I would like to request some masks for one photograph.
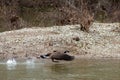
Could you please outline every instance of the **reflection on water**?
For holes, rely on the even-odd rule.
[[[16,69],[16,65],[9,64],[6,66],[8,70],[12,70]]]
[[[64,62],[54,63],[48,60],[44,61],[34,62],[33,60],[29,60],[25,62],[17,62],[17,65],[13,66],[7,65],[3,62],[0,63],[0,80],[120,80],[120,61],[119,59],[109,60],[111,59],[103,60],[95,60],[79,59],[80,60],[75,60],[71,62]]]

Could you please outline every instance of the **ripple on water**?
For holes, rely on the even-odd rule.
[[[120,71],[120,60],[106,60],[102,61],[98,60],[88,60],[82,59],[84,60],[77,60],[69,63],[65,62],[54,63],[50,61],[43,61],[41,60],[37,62],[38,61],[33,62],[28,60],[28,61],[26,60],[22,62],[21,61],[17,61],[17,65],[13,66],[14,65],[6,65],[6,61],[4,62],[0,62],[0,71],[1,69],[0,76],[0,80],[30,80],[62,80],[120,80],[120,75],[119,77]],[[6,75],[8,78],[6,79]]]
[[[9,70],[13,70],[16,69],[16,65],[7,65],[7,69]]]

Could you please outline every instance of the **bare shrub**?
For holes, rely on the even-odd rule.
[[[20,18],[19,13],[20,15],[19,10],[19,5],[18,1],[20,0],[2,0],[1,3],[1,13],[3,21],[4,26],[3,24],[2,26],[6,29],[4,30],[12,30],[19,29],[23,27],[23,22],[25,22],[21,19],[23,18]],[[25,23],[24,26],[26,25]]]
[[[80,28],[82,31],[89,32],[89,29],[92,24],[94,20],[94,19],[101,22],[120,22],[120,18],[119,16],[120,12],[120,8],[119,3],[120,5],[120,0],[0,0],[0,26],[1,26],[7,30],[19,29],[24,27],[37,26],[49,26],[58,25],[75,24],[80,24],[81,27]],[[14,16],[18,16],[20,18],[15,18],[17,19],[11,22],[11,20]],[[93,14],[94,12],[94,16]],[[3,27],[4,26],[6,27]]]
[[[82,12],[83,14],[82,13],[83,17],[82,15],[80,19],[81,30],[84,31],[89,32],[89,29],[92,24],[94,20],[94,14],[91,14],[91,16],[87,10],[86,10]]]
[[[59,10],[61,14],[58,19],[59,19],[59,23],[63,25],[64,24],[80,24],[81,26],[81,30],[87,32],[89,32],[89,28],[93,22],[94,20],[94,16],[92,12],[90,11],[92,10],[89,10],[87,3],[82,1],[82,0],[81,1],[80,5],[81,3],[81,7],[80,8],[76,7],[73,3],[72,5],[69,1],[64,2],[67,4],[62,5],[64,6],[59,9]]]

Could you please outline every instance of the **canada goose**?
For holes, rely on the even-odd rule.
[[[44,55],[40,55],[40,57],[44,59],[49,58],[54,62],[59,62],[54,60],[59,60],[72,61],[74,58],[74,56],[71,56],[66,53],[69,53],[69,51],[65,51],[62,53],[57,51],[53,51],[53,53],[48,53]]]

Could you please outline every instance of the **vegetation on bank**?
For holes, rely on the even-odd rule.
[[[24,28],[24,27],[39,26],[43,27],[48,26],[58,25],[75,24],[80,24],[83,26],[82,30],[86,30],[86,25],[88,29],[91,24],[92,24],[93,20],[92,18],[94,18],[94,21],[105,22],[120,22],[120,5],[120,0],[0,0],[0,31],[10,30]],[[85,29],[84,28],[85,26]]]

